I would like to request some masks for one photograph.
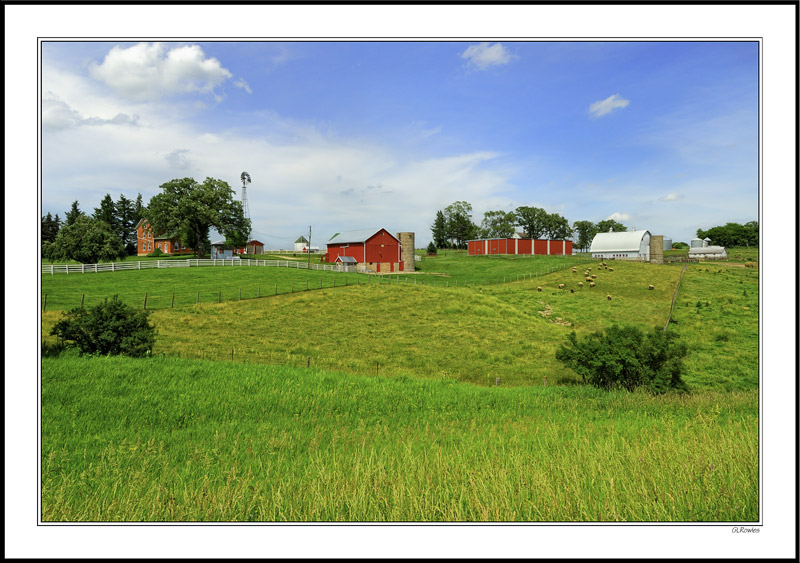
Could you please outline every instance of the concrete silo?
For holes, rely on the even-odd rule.
[[[400,242],[401,246],[401,260],[403,263],[403,268],[405,272],[411,272],[415,271],[415,252],[414,254],[415,246],[415,233],[411,232],[401,232],[397,234],[397,238]]]

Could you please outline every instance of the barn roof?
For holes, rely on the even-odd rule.
[[[340,261],[345,264],[357,264],[357,262],[355,258],[350,256],[338,256],[336,260],[336,261]]]
[[[308,241],[304,236],[300,236],[295,242],[296,244],[298,243],[302,243],[307,244],[308,242]]]
[[[647,230],[601,233],[596,234],[592,241],[591,248],[591,252],[618,252],[639,251],[643,237],[650,234]]]
[[[364,229],[347,231],[335,234],[328,242],[328,244],[361,243],[363,243],[383,229],[379,228],[373,228],[371,229]]]

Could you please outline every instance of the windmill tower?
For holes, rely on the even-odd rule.
[[[241,201],[245,219],[250,219],[248,199],[247,198],[247,190],[246,185],[251,182],[250,175],[246,172],[242,172],[240,178],[243,184]],[[247,236],[248,241],[251,235],[248,231]]]

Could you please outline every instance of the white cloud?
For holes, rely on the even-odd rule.
[[[678,201],[682,199],[683,199],[683,195],[676,192],[673,192],[659,198],[659,201],[670,202]]]
[[[236,87],[244,89],[248,94],[252,94],[252,91],[250,87],[246,81],[242,78],[241,78],[236,81],[232,84]]]
[[[165,156],[165,158],[172,168],[184,170],[187,169],[191,166],[191,162],[186,155],[190,152],[186,149],[176,149]]]
[[[605,218],[608,220],[613,220],[619,222],[625,221],[629,220],[631,216],[629,214],[625,213],[616,212]]]
[[[93,61],[89,66],[89,72],[92,77],[106,84],[120,94],[129,98],[139,100],[155,100],[170,95],[194,92],[214,95],[214,89],[233,76],[216,58],[207,58],[201,48],[197,44],[168,49],[164,43],[141,43],[128,48],[113,47],[100,65]]]
[[[514,56],[500,43],[491,44],[487,42],[469,46],[461,55],[462,58],[467,59],[467,65],[476,67],[480,70],[485,70],[492,66],[501,65],[509,63]]]
[[[588,109],[591,118],[597,118],[606,115],[616,109],[623,108],[629,105],[630,101],[620,97],[620,94],[615,94],[603,100],[597,101],[591,104]]]
[[[86,125],[90,126],[111,125],[137,125],[138,119],[136,115],[130,116],[123,113],[117,113],[113,118],[88,117],[84,117],[76,110],[63,101],[53,97],[42,99],[42,125],[45,130],[54,131],[67,129]]]

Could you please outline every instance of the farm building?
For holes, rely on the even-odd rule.
[[[727,254],[725,248],[720,246],[712,246],[708,244],[712,241],[708,238],[702,240],[693,238],[691,247],[688,254],[689,258],[704,259],[727,259]]]
[[[363,229],[336,233],[327,243],[326,261],[330,263],[335,262],[339,257],[350,256],[357,262],[359,271],[383,273],[404,271],[404,267],[401,255],[401,244],[399,240],[385,229]]]
[[[264,245],[262,242],[255,240],[249,240],[244,247],[237,247],[234,251],[235,254],[246,254],[251,255],[264,254]]]
[[[481,239],[467,241],[468,249],[468,255],[495,255],[499,254],[542,255],[572,255],[573,243],[569,240],[542,240],[526,238],[511,237],[507,238]]]
[[[650,261],[650,232],[646,230],[631,230],[633,231],[618,232],[598,233],[592,241],[590,252],[593,258],[644,261]]]
[[[226,245],[224,240],[220,240],[211,243],[210,257],[213,259],[229,259],[233,258],[236,253],[236,248],[232,246]]]
[[[193,253],[194,250],[182,245],[178,236],[171,236],[162,234],[155,235],[149,222],[143,218],[136,224],[137,240],[137,256],[147,255],[157,249],[166,254],[184,254]]]

